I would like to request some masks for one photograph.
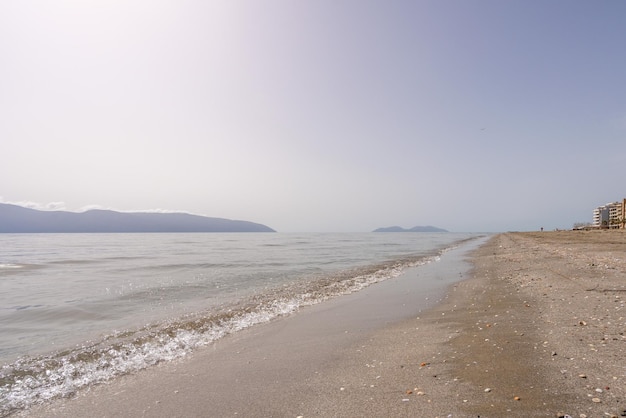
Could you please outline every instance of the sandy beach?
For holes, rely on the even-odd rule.
[[[558,232],[499,234],[471,253],[472,273],[466,277],[467,267],[461,256],[447,264],[431,263],[397,278],[310,308],[291,316],[229,336],[184,360],[166,364],[77,393],[72,399],[60,399],[15,415],[24,416],[145,416],[214,417],[231,416],[296,417],[559,417],[626,417],[626,234],[620,231]],[[410,274],[430,274],[451,282],[445,297],[437,290],[415,293],[410,286]]]

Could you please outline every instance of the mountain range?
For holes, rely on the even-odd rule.
[[[9,204],[0,203],[0,233],[140,233],[147,232],[276,232],[264,225],[247,221],[208,217],[182,213],[119,212],[108,210],[91,210],[83,212],[51,211],[42,211]]]
[[[412,228],[408,229],[403,228],[398,226],[379,228],[372,232],[450,232],[444,229],[431,226],[416,226]]]

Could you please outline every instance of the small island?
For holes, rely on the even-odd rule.
[[[393,226],[389,227],[379,228],[372,232],[450,232],[444,229],[432,226],[416,226],[412,228],[408,229],[403,228],[398,226]]]
[[[0,204],[0,233],[164,233],[175,232],[179,233],[192,232],[277,232],[264,225],[247,221],[208,217],[183,213],[120,212],[108,210],[91,210],[83,212],[51,211],[43,211],[10,204]]]

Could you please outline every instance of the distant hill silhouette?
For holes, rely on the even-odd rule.
[[[378,228],[372,232],[449,232],[447,230],[431,226],[416,226],[412,228],[408,229],[403,228],[398,226],[391,226],[393,227]]]
[[[61,211],[42,211],[9,204],[0,204],[0,233],[128,233],[151,232],[276,232],[264,225],[246,221],[207,217],[182,213],[157,213],[137,212],[129,213],[106,210],[91,210],[81,213]]]

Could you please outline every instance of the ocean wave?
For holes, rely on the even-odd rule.
[[[39,357],[23,357],[11,364],[4,365],[0,370],[0,416],[5,416],[17,410],[58,397],[68,397],[83,387],[107,381],[117,376],[135,372],[165,361],[172,361],[189,355],[193,350],[210,344],[227,335],[295,312],[302,307],[316,304],[337,296],[353,293],[378,282],[399,276],[405,269],[435,260],[445,250],[426,256],[409,257],[375,265],[347,270],[330,275],[313,278],[305,282],[300,281],[256,294],[234,304],[226,305],[208,312],[195,313],[173,320],[151,324],[140,329],[122,331],[111,334],[96,342],[88,342],[77,348]]]

